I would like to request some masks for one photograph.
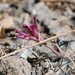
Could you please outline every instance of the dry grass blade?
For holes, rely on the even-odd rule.
[[[0,3],[16,3],[22,1],[26,1],[24,0],[0,0]]]
[[[56,46],[59,50],[62,55],[63,55],[62,52],[62,51],[57,43],[55,43]]]
[[[70,33],[75,32],[75,30],[70,31],[65,33],[60,34],[56,36],[51,37],[38,43],[34,44],[29,46],[15,51],[6,55],[2,57],[0,57],[0,59],[2,59],[9,56],[21,51],[22,51],[29,48],[39,45],[48,41],[56,38],[67,34]]]
[[[66,56],[72,63],[74,66],[75,68],[75,64],[71,57],[69,55],[65,54],[65,52],[61,50],[58,44],[56,44],[57,48],[58,48],[62,55]]]
[[[46,1],[51,2],[69,2],[75,4],[75,1],[73,0],[39,0],[41,1],[48,2]]]
[[[71,57],[67,55],[66,55],[69,60],[71,61],[74,66],[75,69],[75,64]]]

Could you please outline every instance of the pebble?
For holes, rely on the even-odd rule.
[[[27,59],[28,58],[37,58],[33,55],[34,53],[37,57],[38,54],[34,51],[33,52],[32,48],[31,48],[24,50],[17,53],[15,54],[17,55],[21,58]],[[26,45],[25,47],[27,47]]]
[[[74,41],[70,43],[70,48],[73,50],[75,50],[75,41]]]

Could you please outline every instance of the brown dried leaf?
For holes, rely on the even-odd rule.
[[[14,25],[14,23],[12,19],[12,17],[7,14],[2,14],[4,15],[0,15],[1,19],[1,23],[2,27],[6,29],[9,28]]]
[[[6,37],[7,36],[5,32],[5,28],[1,27],[0,28],[0,39],[2,39]]]
[[[14,23],[11,17],[7,14],[2,14],[4,15],[0,15],[0,23],[1,21],[0,26],[0,39],[2,39],[6,37],[7,36],[5,32],[5,29],[8,29],[14,26]]]

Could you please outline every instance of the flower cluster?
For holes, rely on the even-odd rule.
[[[39,28],[36,17],[33,17],[34,21],[34,24],[29,26],[30,25],[23,24],[22,27],[29,33],[27,34],[19,30],[17,30],[15,31],[19,34],[17,35],[16,36],[16,37],[28,40],[33,40],[38,42],[44,40],[39,31]],[[47,46],[45,47],[47,47],[53,52],[57,55],[60,56],[62,56],[61,53],[58,52],[45,44],[43,44]]]
[[[43,37],[40,35],[38,23],[36,17],[34,15],[33,20],[34,18],[34,24],[33,25],[29,25],[23,24],[22,27],[30,34],[27,34],[19,30],[16,30],[17,33],[19,33],[19,35],[16,35],[16,37],[28,40],[41,41],[43,40]]]

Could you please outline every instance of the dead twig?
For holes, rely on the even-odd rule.
[[[48,2],[46,1],[51,2],[69,2],[75,4],[75,1],[73,0],[39,0],[41,1]]]
[[[17,37],[8,37],[10,38],[0,39],[0,42],[6,40],[15,38]]]
[[[60,34],[56,36],[51,37],[45,40],[41,41],[40,42],[29,46],[15,51],[8,54],[1,57],[0,58],[1,59],[2,59],[9,56],[21,51],[22,51],[29,48],[42,44],[48,41],[56,38],[67,34],[70,33],[75,32],[75,30],[70,31],[65,33]]]
[[[75,69],[75,64],[71,57],[67,55],[66,55],[69,60],[71,61],[74,66]]]
[[[69,61],[63,64],[56,70],[54,71],[57,72],[59,70],[65,65],[71,61]]]
[[[37,60],[31,64],[33,65],[43,60],[52,58],[53,57],[57,58],[55,57],[59,58],[68,59],[64,57],[52,56],[50,57],[42,57]]]

